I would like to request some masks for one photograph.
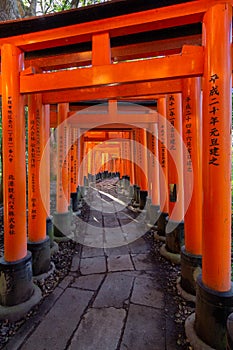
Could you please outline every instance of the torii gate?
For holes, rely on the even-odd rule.
[[[197,229],[193,227],[192,235],[197,238],[195,242],[190,239],[190,233],[186,229],[185,254],[194,259],[202,253],[202,273],[197,282],[197,301],[194,331],[208,345],[223,350],[225,346],[227,316],[233,311],[233,297],[231,279],[231,185],[230,181],[231,165],[231,121],[232,49],[231,45],[232,1],[205,0],[185,2],[179,0],[176,4],[168,0],[166,6],[157,8],[155,4],[129,1],[126,14],[120,2],[101,5],[97,17],[93,8],[56,16],[63,19],[63,26],[57,26],[52,17],[43,18],[43,25],[39,28],[42,19],[32,19],[0,25],[6,35],[0,39],[1,55],[1,85],[3,127],[4,201],[4,238],[5,242],[4,257],[0,264],[1,278],[6,279],[11,275],[15,284],[6,290],[2,286],[0,291],[1,315],[5,316],[4,312],[10,314],[12,305],[26,302],[28,308],[39,299],[32,301],[36,294],[30,274],[31,268],[31,258],[27,251],[26,218],[26,193],[24,116],[22,112],[24,105],[23,97],[27,96],[33,112],[31,119],[31,131],[33,131],[33,117],[39,128],[38,111],[48,121],[48,105],[54,103],[63,103],[102,98],[113,99],[147,96],[157,94],[176,95],[182,92],[185,97],[185,126],[187,134],[195,134],[195,138],[184,137],[193,165],[193,171],[198,173],[200,157],[194,157],[203,148],[203,203],[197,203],[202,191],[200,180],[194,183],[199,194],[193,203],[194,213],[200,222],[199,206],[203,209],[203,221],[202,250],[200,246],[200,239]],[[197,89],[197,77],[202,77],[203,103],[203,146],[196,132],[201,120],[193,114],[200,108],[196,99],[200,94]],[[92,50],[60,55],[55,58],[53,49],[69,46],[73,49],[83,43],[92,43]],[[164,39],[152,41],[144,45],[148,31],[151,36],[164,34],[166,29],[176,27],[176,37],[172,41]],[[42,148],[38,147],[41,139],[36,138],[37,147],[36,154],[31,154],[31,172],[37,177]],[[30,240],[43,248],[48,246],[44,227],[39,236],[30,235]],[[49,48],[52,53],[51,58],[29,58],[30,53],[40,51],[40,55]],[[68,70],[61,69],[90,63],[90,59],[93,66]],[[191,36],[180,35],[185,26],[189,26]],[[46,140],[48,125],[40,131],[45,130],[44,140]],[[139,58],[150,58],[138,61],[124,61]],[[202,22],[203,34],[197,25]],[[184,219],[191,223],[190,214]],[[56,67],[56,72],[51,72],[51,67]],[[33,200],[31,206],[31,220],[33,211]],[[166,57],[151,58],[162,54]],[[233,332],[229,329],[229,339]],[[24,275],[23,283],[19,276]],[[195,106],[190,103],[194,98]],[[128,49],[122,54],[122,48]],[[188,183],[184,190],[188,192]],[[26,69],[22,68],[25,60]],[[17,316],[12,312],[12,319]],[[108,19],[106,13],[112,15]],[[48,183],[43,190],[48,189]]]

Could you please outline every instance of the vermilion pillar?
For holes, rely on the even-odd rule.
[[[203,191],[202,182],[202,123],[201,102],[202,98],[201,93],[201,78],[188,78],[183,81],[183,92],[182,96],[183,100],[183,131],[184,153],[183,171],[184,175],[184,200],[185,208],[184,217],[185,239],[185,245],[182,249],[181,254],[181,285],[184,290],[192,294],[195,294],[196,285],[195,270],[201,266],[202,242],[202,195]]]
[[[140,196],[139,206],[142,210],[145,206],[148,193],[148,181],[147,176],[148,178],[147,157],[147,149],[146,130],[144,129],[138,129],[137,132],[137,136],[138,156],[138,163],[139,169],[138,167],[139,175]]]
[[[45,202],[44,204],[46,209],[47,217],[50,217],[50,141],[49,143],[50,135],[50,106],[48,105],[43,105],[42,108],[43,108],[42,112],[44,116],[42,119],[43,126],[44,130],[44,134],[45,140],[44,140],[46,148],[45,148],[44,152],[47,152],[44,154],[46,165],[46,170],[45,179],[46,185]]]
[[[58,105],[58,136],[57,134],[58,140],[58,163],[57,182],[57,186],[56,209],[58,213],[63,213],[68,210],[69,202],[69,184],[68,161],[68,127],[66,121],[68,113],[68,104],[64,103]]]
[[[77,153],[78,167],[77,172],[78,170],[78,184],[79,186],[83,184],[82,179],[82,170],[81,166],[82,158],[82,148],[83,150],[82,143],[82,137],[81,132],[79,127],[77,130]]]
[[[68,113],[69,107],[68,103],[62,103],[58,105],[58,120],[57,137],[58,141],[57,148],[58,159],[57,180],[56,210],[56,213],[54,213],[54,235],[56,240],[69,234],[70,232],[70,221],[71,217],[68,209],[69,205],[69,200],[70,196],[69,191],[69,183],[68,160],[68,127],[66,121]]]
[[[152,153],[151,155],[152,149],[152,135],[150,127],[149,129],[146,133],[147,142],[147,146],[148,152],[147,156],[148,178],[148,200],[150,203],[151,204],[152,186]]]
[[[19,90],[19,73],[22,68],[23,57],[19,49],[11,45],[4,45],[2,53],[2,101],[3,145],[3,168],[4,190],[4,256],[6,261],[11,262],[19,260],[23,258],[27,255],[26,220],[26,184],[25,145],[25,130],[23,104],[23,99],[20,95]]]
[[[82,142],[83,138],[82,137],[80,128],[77,128],[77,194],[78,202],[82,201],[81,200],[81,196],[83,181],[82,160],[82,149],[83,151]]]
[[[44,133],[45,131],[43,123],[44,114],[42,116],[42,96],[37,94],[28,96],[28,239],[32,242],[38,242],[44,240],[46,237],[46,210],[43,204],[42,198],[44,194],[40,192],[46,187],[42,184],[40,188],[40,170],[42,175],[45,174],[45,169],[40,169],[40,165],[45,166],[41,162],[43,153],[45,145],[44,146],[45,137]],[[41,176],[41,182],[46,180],[43,176]]]
[[[72,127],[70,129],[70,148],[69,152],[70,170],[70,194],[72,205],[72,209],[75,213],[78,209],[77,194],[77,136],[76,129]]]
[[[159,170],[159,186],[160,196],[159,194],[160,200],[160,215],[157,222],[158,226],[158,235],[165,235],[166,218],[168,215],[168,165],[167,142],[167,132],[166,109],[166,97],[162,97],[157,100],[158,122],[158,145],[159,165],[160,163]]]
[[[130,180],[132,186],[133,185],[135,184],[135,180],[134,163],[134,156],[135,158],[134,150],[134,146],[133,131],[131,131],[130,134],[130,157],[131,163],[130,161],[131,171],[130,170],[131,174]]]
[[[134,128],[133,131],[133,142],[134,164],[134,168],[135,180],[134,187],[133,202],[134,206],[138,206],[140,197],[139,194],[140,188],[139,184],[140,182],[140,174],[141,170],[139,166],[139,137],[138,128]]]
[[[23,98],[20,94],[20,72],[23,67],[23,56],[21,51],[15,46],[8,44],[4,44],[1,48],[1,72],[2,94],[2,122],[3,144],[3,170],[4,192],[4,258],[0,259],[1,284],[0,293],[0,304],[9,307],[9,310],[4,313],[4,309],[0,309],[0,319],[5,319],[16,320],[23,317],[23,313],[25,313],[29,310],[27,302],[31,297],[34,292],[32,280],[32,270],[31,253],[27,253],[26,212],[26,175],[25,152],[25,122]],[[18,309],[10,308],[11,306],[23,303],[22,314]]]
[[[42,199],[45,198],[45,192],[47,189],[46,166],[47,168],[46,158],[42,156],[45,149],[46,141],[45,129],[43,121],[45,116],[42,111],[42,96],[38,94],[28,96],[28,248],[32,254],[32,258],[33,274],[37,276],[48,271],[50,267],[50,245],[49,238],[46,234],[46,221],[47,215],[45,206]]]
[[[203,88],[203,222],[202,275],[198,279],[195,328],[200,338],[211,347],[222,350],[226,348],[226,319],[228,314],[233,311],[233,292],[231,280],[231,140],[231,129],[232,111],[231,104],[232,94],[231,90],[232,82],[232,8],[230,1],[225,3],[217,4],[209,8],[204,17],[203,26],[204,65]]]
[[[231,73],[232,69],[231,60],[231,10],[230,6],[223,5],[214,6],[206,15],[203,27],[205,31],[205,54],[203,88],[203,150],[203,185],[204,189],[203,196],[203,270],[202,275],[204,284],[213,290],[222,291],[228,291],[231,287],[231,204],[231,184],[230,180],[231,174],[231,86]],[[221,44],[221,50],[217,55],[215,48],[218,43]],[[212,237],[214,232],[214,243]],[[211,56],[211,60],[207,58]]]
[[[156,223],[160,214],[159,212],[160,206],[160,201],[159,190],[160,186],[159,182],[158,155],[158,129],[156,124],[151,124],[150,128],[149,137],[150,163],[150,167],[148,170],[148,175],[151,176],[151,196],[150,217],[150,222],[153,226]]]
[[[183,243],[183,219],[184,215],[183,200],[183,159],[182,134],[182,105],[181,94],[171,94],[167,96],[167,119],[168,123],[167,134],[168,156],[168,180],[169,202],[169,221],[166,227],[166,248],[173,253],[180,253],[181,244]]]
[[[152,183],[151,193],[152,205],[159,207],[160,200],[159,197],[159,182],[158,163],[158,140],[157,125],[155,124],[151,124],[151,156],[152,154],[151,161],[151,185]]]
[[[42,112],[44,116],[42,119],[45,141],[44,139],[45,144],[45,148],[43,152],[43,156],[46,166],[45,165],[44,181],[45,185],[44,204],[46,211],[47,218],[46,219],[46,234],[49,236],[50,240],[51,254],[57,251],[58,250],[58,246],[54,241],[53,230],[52,219],[50,215],[50,105],[43,105],[42,108]]]

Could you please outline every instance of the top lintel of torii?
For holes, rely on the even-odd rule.
[[[149,99],[158,94],[174,93],[182,91],[182,78],[203,76],[202,20],[205,13],[210,8],[223,0],[195,0],[191,1],[177,0],[165,0],[161,2],[138,0],[119,0],[49,15],[14,21],[8,21],[0,23],[0,50],[4,49],[5,44],[16,45],[24,54],[25,68],[20,75],[20,93],[26,95],[32,93],[42,93],[43,104],[80,101],[85,101],[89,99],[114,98],[121,99],[142,97],[142,99]],[[225,2],[232,5],[233,0]]]

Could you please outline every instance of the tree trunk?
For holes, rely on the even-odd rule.
[[[12,19],[16,19],[20,17],[19,11],[18,4],[17,0],[1,0],[0,3],[0,21],[4,21]]]

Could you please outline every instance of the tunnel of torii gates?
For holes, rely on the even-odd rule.
[[[4,256],[0,262],[0,318],[18,319],[40,300],[40,292],[33,283],[32,276],[38,277],[50,271],[50,254],[54,243],[49,232],[49,184],[49,147],[50,127],[57,127],[57,206],[53,218],[55,239],[59,241],[67,235],[71,218],[70,195],[74,206],[77,191],[80,198],[89,182],[112,173],[120,177],[121,188],[133,193],[132,204],[149,207],[151,225],[157,222],[159,235],[167,235],[163,254],[179,255],[181,244],[181,280],[178,287],[188,295],[196,295],[196,312],[186,320],[186,335],[195,334],[194,349],[197,340],[215,349],[233,348],[233,329],[232,325],[233,295],[231,279],[231,148],[232,30],[232,1],[156,1],[128,0],[111,2],[47,16],[0,23],[1,70],[0,81],[2,104],[4,206]],[[26,208],[25,113],[25,105],[28,109],[28,204]]]

